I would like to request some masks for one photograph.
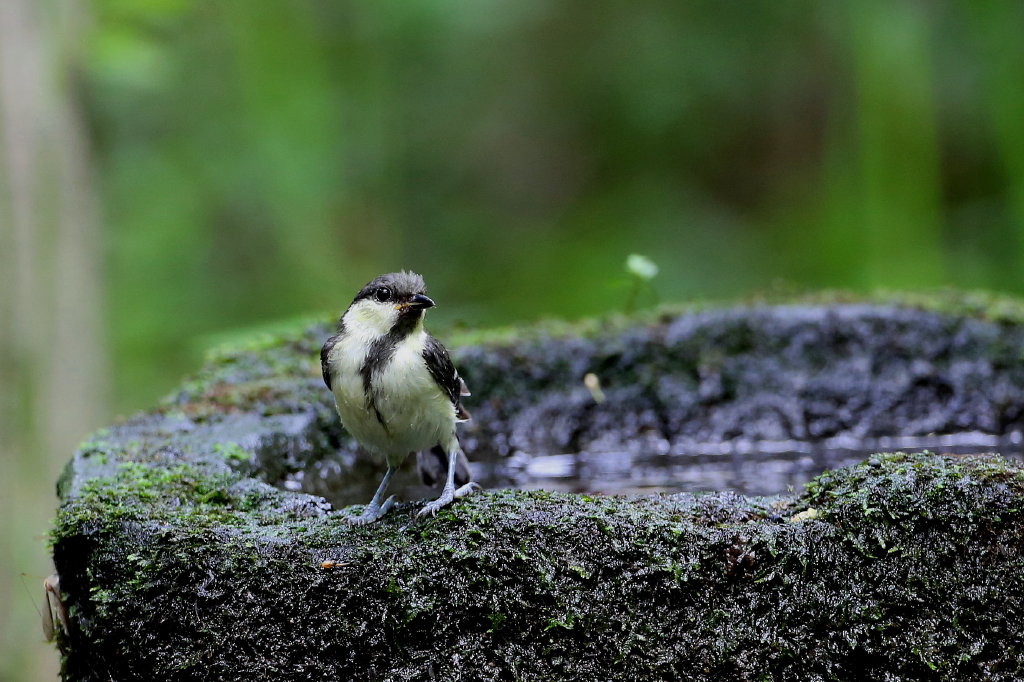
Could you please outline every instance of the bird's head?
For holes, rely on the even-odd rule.
[[[420,322],[424,310],[435,305],[433,301],[425,295],[425,284],[423,278],[415,273],[405,271],[397,273],[383,274],[370,281],[358,292],[344,317],[346,325],[357,325],[364,330],[375,335],[383,335],[395,328],[411,330]]]

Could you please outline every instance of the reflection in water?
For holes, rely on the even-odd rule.
[[[881,438],[864,440],[850,438],[811,443],[797,441],[694,443],[669,452],[593,452],[542,454],[518,452],[508,456],[478,451],[470,454],[475,479],[486,488],[542,489],[603,494],[649,494],[663,492],[733,491],[748,495],[773,495],[799,491],[800,486],[825,470],[855,464],[878,452],[927,450],[940,454],[969,454],[998,452],[1011,459],[1024,460],[1024,446],[1019,432],[1003,438],[977,432],[938,436]],[[336,506],[362,503],[372,495],[381,472],[366,462],[353,471],[328,458],[284,481],[285,488],[321,495]],[[436,494],[418,482],[410,462],[396,478],[392,488],[402,500],[426,499]]]

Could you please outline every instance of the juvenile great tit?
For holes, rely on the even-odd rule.
[[[443,345],[423,329],[424,311],[436,305],[426,294],[422,276],[406,271],[380,275],[361,288],[338,322],[336,333],[325,341],[320,353],[323,378],[333,395],[342,424],[370,454],[385,461],[388,468],[373,498],[361,514],[348,520],[362,525],[379,519],[394,505],[394,495],[382,501],[392,475],[411,453],[416,451],[419,472],[428,486],[444,477],[444,486],[440,497],[424,505],[419,515],[432,515],[455,500],[480,488],[470,480],[469,465],[458,441],[455,425],[471,417],[461,404],[461,397],[470,394]]]

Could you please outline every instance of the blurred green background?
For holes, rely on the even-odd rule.
[[[91,429],[152,404],[199,364],[204,348],[229,336],[343,309],[357,287],[379,272],[409,267],[424,274],[439,305],[434,321],[482,326],[549,316],[585,316],[623,307],[629,291],[620,285],[627,254],[646,253],[662,268],[654,284],[662,299],[727,298],[770,289],[966,287],[1024,291],[1024,3],[985,0],[673,2],[602,3],[565,0],[409,0],[399,3],[310,0],[1,0],[0,5],[0,494],[0,680],[54,679],[57,656],[36,632],[42,579],[48,572],[44,534],[55,503],[51,485],[77,441]]]

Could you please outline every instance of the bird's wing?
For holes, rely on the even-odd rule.
[[[427,368],[432,377],[438,385],[446,394],[456,409],[457,417],[462,421],[470,418],[469,413],[461,406],[460,397],[463,393],[465,386],[453,364],[447,351],[442,344],[432,337],[428,335],[422,354]]]
[[[320,353],[321,367],[323,379],[329,390],[332,390],[331,375],[328,359],[331,351],[337,342],[339,337],[337,334],[328,338],[322,347]]]

